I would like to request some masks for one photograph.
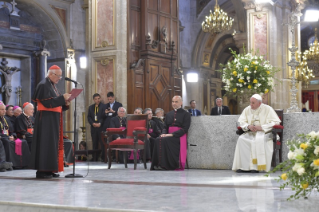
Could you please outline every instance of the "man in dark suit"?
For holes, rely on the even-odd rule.
[[[105,119],[105,113],[104,115],[105,106],[101,103],[101,99],[100,94],[96,93],[93,96],[93,98],[94,104],[93,104],[89,106],[87,118],[89,123],[91,126],[91,134],[93,146],[94,151],[99,149],[99,143],[102,150],[101,157],[103,161],[104,158],[104,149],[103,144],[101,140],[101,131],[103,131],[102,127],[104,123]],[[98,159],[98,155],[94,155],[93,161],[97,161]]]
[[[201,116],[201,111],[197,109],[196,108],[196,102],[195,100],[191,100],[190,103],[190,107],[192,108],[188,109],[188,112],[193,116]]]
[[[122,107],[122,104],[118,102],[115,101],[115,97],[113,92],[108,92],[107,95],[108,102],[110,102],[105,105],[105,111],[104,109],[105,115],[105,119],[103,127],[103,130],[105,130],[110,127],[110,122],[112,118],[117,116],[117,112],[120,107]]]
[[[216,104],[217,106],[213,108],[212,107],[211,114],[212,115],[229,115],[231,114],[229,108],[226,106],[222,105],[222,100],[223,102],[222,98],[217,98],[216,100]]]

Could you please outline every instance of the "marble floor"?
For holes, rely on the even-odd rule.
[[[72,167],[66,168],[59,178],[47,180],[40,180],[35,178],[35,170],[16,170],[8,172],[0,173],[0,211],[10,212],[15,211],[48,211],[52,212],[73,211],[177,211],[190,212],[197,211],[202,212],[207,211],[230,212],[237,211],[287,211],[291,212],[298,211],[319,211],[319,196],[315,193],[306,200],[287,201],[286,199],[293,193],[290,189],[279,191],[278,183],[275,179],[280,173],[274,174],[267,178],[263,173],[255,174],[239,174],[229,170],[205,170],[191,169],[183,171],[154,171],[144,170],[142,164],[139,164],[137,170],[133,170],[133,164],[129,164],[128,169],[125,169],[123,164],[113,164],[111,170],[108,170],[106,164],[99,162],[91,162],[88,169],[87,163],[77,163],[76,172],[87,177],[74,179],[64,178],[66,174],[72,173]]]

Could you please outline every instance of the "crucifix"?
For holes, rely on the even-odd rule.
[[[5,101],[4,99],[5,104],[8,104],[9,101],[11,96],[12,88],[11,83],[12,79],[12,75],[17,72],[21,70],[20,69],[16,67],[9,67],[7,66],[8,62],[6,59],[7,58],[3,58],[1,62],[0,69],[0,71],[4,77],[5,84],[1,87],[1,93],[4,93],[5,95]]]
[[[12,12],[11,12],[12,14],[15,10],[15,6],[18,4],[14,1],[16,0],[14,0],[11,2],[9,3],[12,4]]]

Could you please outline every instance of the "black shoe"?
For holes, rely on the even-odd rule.
[[[57,178],[61,175],[55,173],[51,173],[51,174],[53,178]]]
[[[260,172],[256,170],[252,170],[249,172],[254,173],[258,173]]]
[[[36,174],[36,178],[45,179],[51,179],[52,177],[52,175],[45,172],[37,172]]]
[[[12,171],[14,169],[11,167],[5,170],[9,171]]]
[[[64,167],[69,167],[69,165],[65,164],[64,163]]]
[[[235,173],[250,173],[250,171],[247,171],[239,169],[235,171],[237,172]]]

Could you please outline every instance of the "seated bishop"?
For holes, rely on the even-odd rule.
[[[243,111],[241,115],[238,120],[240,126],[245,133],[239,136],[236,147],[235,152],[232,170],[239,172],[248,172],[257,173],[260,171],[269,171],[271,167],[271,163],[273,151],[273,144],[272,135],[271,131],[274,125],[280,124],[280,120],[273,108],[268,105],[262,104],[262,98],[259,94],[254,94],[250,99],[250,106],[246,107]]]
[[[179,96],[174,96],[172,100],[172,106],[174,110],[167,113],[165,120],[165,124],[166,128],[164,129],[162,134],[155,140],[153,150],[152,159],[151,170],[162,170],[160,169],[169,170],[184,170],[185,165],[186,161],[187,147],[187,133],[190,126],[191,121],[191,117],[190,113],[182,108],[182,98]]]
[[[31,151],[31,147],[33,136],[33,132],[34,120],[33,115],[34,111],[34,107],[32,103],[27,102],[23,104],[23,113],[16,118],[15,124],[15,128],[17,135],[17,137],[21,139],[25,139],[27,141],[29,148],[30,152]]]

